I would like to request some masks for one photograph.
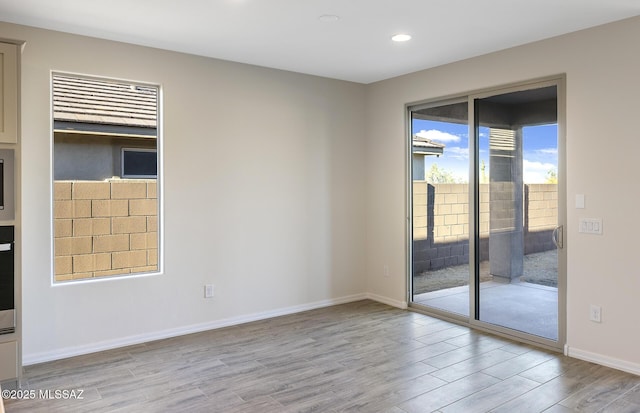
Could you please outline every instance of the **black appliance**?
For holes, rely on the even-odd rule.
[[[0,221],[11,221],[15,219],[14,208],[14,149],[0,149]]]
[[[15,290],[14,261],[14,226],[0,226],[0,334],[7,334],[15,332],[16,321],[15,308]]]

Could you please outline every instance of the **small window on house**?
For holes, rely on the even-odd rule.
[[[54,281],[58,282],[160,272],[160,233],[159,182],[161,178],[159,156],[161,152],[160,135],[159,86],[144,83],[59,73],[52,75],[53,161],[54,188],[53,211]]]
[[[123,148],[121,157],[122,171],[121,177],[126,178],[157,178],[157,151],[154,149],[128,148]]]

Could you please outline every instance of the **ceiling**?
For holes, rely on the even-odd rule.
[[[640,0],[298,0],[0,0],[0,20],[15,23],[246,63],[362,83],[369,83],[495,51],[634,16],[640,15]],[[396,33],[410,33],[412,40],[396,44],[389,38]],[[322,15],[339,16],[336,21],[323,21]]]

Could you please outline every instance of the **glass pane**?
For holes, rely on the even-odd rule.
[[[149,150],[123,149],[122,154],[122,159],[123,177],[157,177],[157,154],[155,150]]]
[[[412,176],[413,196],[412,203],[413,215],[412,288],[413,302],[419,304],[458,314],[469,316],[469,185],[468,181],[469,173],[468,106],[466,102],[427,108],[412,112]]]
[[[476,101],[476,124],[478,136],[479,222],[479,267],[477,272],[479,304],[479,313],[475,315],[479,320],[553,340],[558,338],[557,250],[551,236],[558,224],[557,167],[557,97],[556,86],[498,95]]]

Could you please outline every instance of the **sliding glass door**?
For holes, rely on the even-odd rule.
[[[476,271],[476,320],[554,341],[558,340],[558,248],[554,240],[559,240],[560,228],[558,218],[558,150],[557,85],[550,85],[474,98],[476,142],[478,164],[476,174],[486,178],[487,183],[481,183],[477,186],[479,231],[476,238],[478,245],[478,265]]]
[[[418,107],[411,111],[411,151],[412,165],[411,190],[413,194],[412,205],[412,294],[414,302],[435,309],[469,317],[468,293],[470,276],[469,257],[469,147],[468,106],[467,99],[456,101]]]
[[[473,325],[557,348],[564,342],[564,277],[563,227],[562,152],[561,114],[559,108],[561,79],[544,82],[466,96],[454,101],[428,103],[410,108],[411,136],[411,250],[410,299],[411,305],[438,315],[465,321]]]

